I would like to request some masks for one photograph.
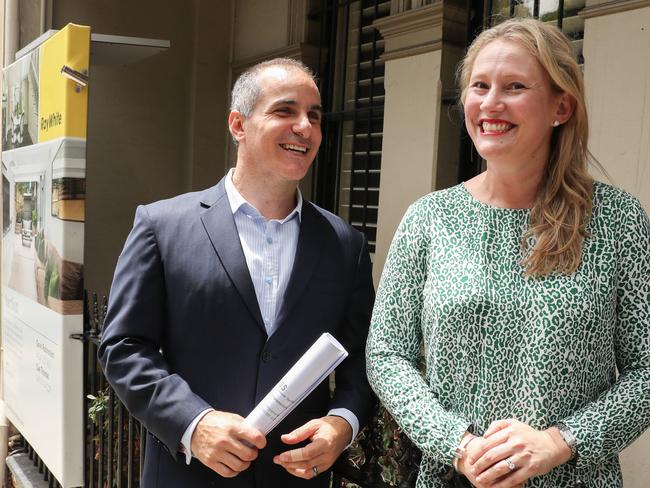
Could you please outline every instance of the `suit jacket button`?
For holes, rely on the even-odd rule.
[[[266,363],[272,360],[272,355],[270,351],[264,350],[262,354],[262,361]]]

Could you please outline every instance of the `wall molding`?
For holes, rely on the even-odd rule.
[[[415,45],[404,48],[393,50],[390,52],[386,52],[380,56],[382,60],[387,61],[414,56],[442,49],[442,40],[439,39],[432,42]]]
[[[391,0],[391,14],[394,14],[418,8],[425,5],[431,4],[433,0]]]
[[[307,0],[289,0],[289,11],[288,26],[287,41],[288,45],[292,45],[302,43],[306,41],[307,19]]]
[[[306,43],[295,43],[286,47],[266,52],[259,55],[238,60],[234,60],[231,65],[233,79],[250,67],[261,62],[278,57],[287,57],[299,60],[313,69],[318,59],[318,47],[314,45]]]
[[[633,10],[650,6],[650,0],[613,0],[604,3],[587,7],[579,12],[579,16],[586,19],[619,13]]]
[[[443,14],[443,6],[441,0],[436,3],[403,12],[376,20],[373,25],[378,28],[385,39],[422,30],[428,28],[442,26]]]
[[[376,20],[372,25],[379,30],[385,41],[385,50],[382,59],[389,60],[411,56],[441,49],[442,45],[443,1],[439,0],[434,3]]]

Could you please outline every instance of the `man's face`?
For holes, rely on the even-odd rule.
[[[280,180],[296,182],[304,177],[316,155],[322,139],[321,128],[321,112],[320,97],[317,87],[311,78],[298,69],[279,66],[273,66],[264,70],[259,77],[259,85],[262,91],[251,116],[247,118],[241,116],[241,131],[232,133],[239,142],[238,159],[245,159],[247,167],[268,179],[269,183]],[[231,132],[233,129],[233,118],[234,111],[231,115]]]

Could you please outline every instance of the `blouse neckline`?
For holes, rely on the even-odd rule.
[[[488,211],[498,212],[503,213],[510,213],[516,215],[525,215],[530,212],[530,208],[519,208],[499,207],[488,204],[479,200],[475,197],[471,193],[467,188],[463,181],[459,185],[462,192],[471,203],[475,206]]]

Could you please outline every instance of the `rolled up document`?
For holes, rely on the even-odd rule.
[[[348,355],[344,347],[329,333],[324,333],[318,339],[271,390],[246,418],[243,422],[258,429],[262,434],[266,435],[279,423],[337,367]]]

